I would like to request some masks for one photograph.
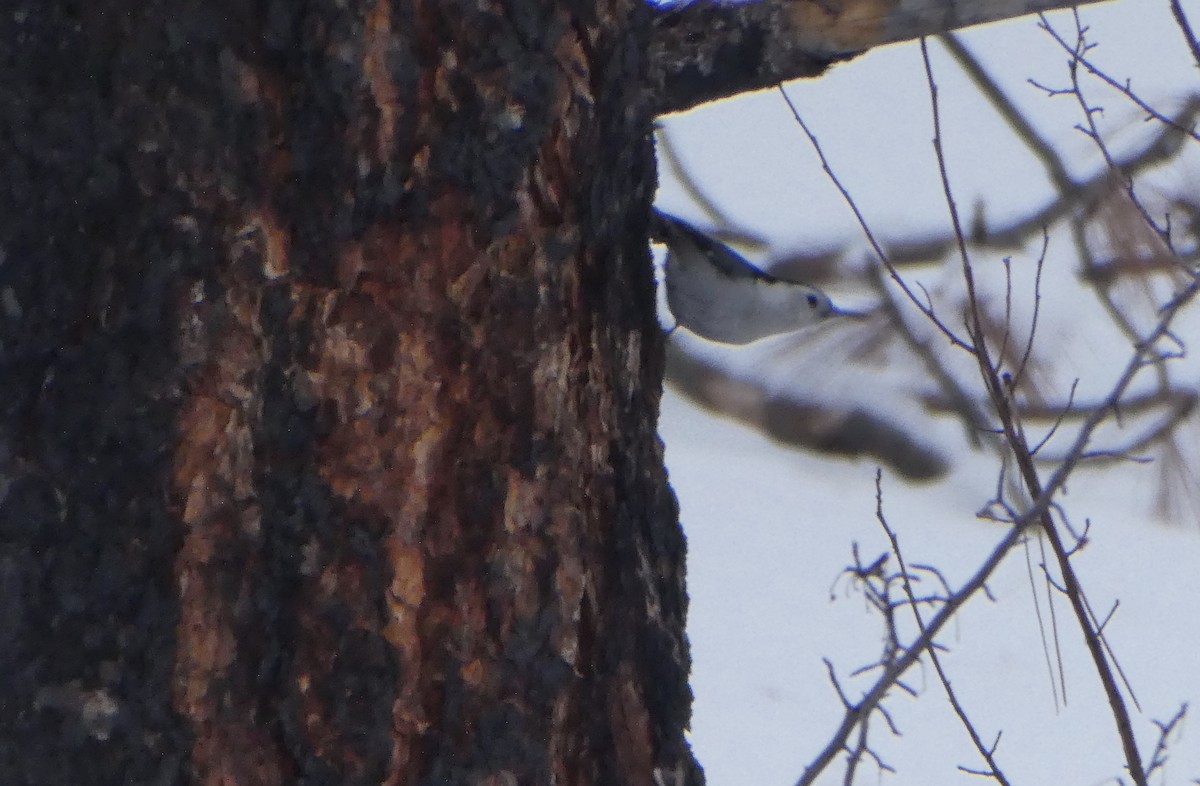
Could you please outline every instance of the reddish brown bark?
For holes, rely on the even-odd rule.
[[[4,347],[3,536],[0,579],[23,599],[0,604],[15,619],[16,643],[0,653],[9,674],[0,728],[0,782],[393,783],[638,784],[700,782],[682,733],[689,716],[681,538],[655,432],[663,357],[644,233],[653,175],[649,112],[641,92],[644,9],[630,1],[575,8],[521,1],[502,7],[375,0],[348,9],[334,3],[146,4],[136,15],[39,3],[2,22],[7,62],[22,64],[7,90],[4,282],[22,313]],[[48,697],[99,693],[118,707],[104,724]]]

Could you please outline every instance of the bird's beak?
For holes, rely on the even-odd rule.
[[[837,316],[843,317],[856,320],[869,320],[875,312],[870,310],[865,311],[857,310],[844,309],[834,306],[833,314]]]

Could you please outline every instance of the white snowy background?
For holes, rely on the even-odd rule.
[[[702,410],[667,388],[660,427],[689,545],[690,633],[695,701],[691,741],[712,785],[792,785],[832,736],[844,713],[821,659],[829,658],[852,699],[875,678],[849,674],[880,656],[882,623],[842,575],[856,542],[865,563],[888,550],[875,514],[875,463],[782,448],[756,432]],[[1170,761],[1150,782],[1187,785],[1200,776],[1200,522],[1188,517],[1166,522],[1154,512],[1159,467],[1127,463],[1076,473],[1061,501],[1075,526],[1091,521],[1089,543],[1073,560],[1097,615],[1121,603],[1105,631],[1142,708],[1129,705],[1144,760],[1159,737],[1153,720],[1166,721],[1187,701],[1192,711],[1170,739]],[[977,731],[989,742],[1002,731],[996,757],[1013,784],[1096,784],[1129,782],[1111,713],[1066,601],[1056,603],[1067,702],[1054,697],[1023,548],[1016,549],[988,584],[996,602],[976,596],[939,640],[949,648],[942,661]],[[882,48],[787,89],[876,234],[894,240],[946,233],[947,213],[935,162],[929,94],[919,47],[908,44]],[[884,468],[883,508],[909,562],[937,565],[954,587],[974,572],[1006,530],[974,515],[996,492],[999,463],[993,452],[966,449],[958,423],[897,405],[896,387],[922,378],[921,368],[881,369],[878,386],[829,362],[819,334],[790,336],[742,349],[708,346],[679,330],[674,336],[738,373],[756,373],[774,389],[871,401],[947,450],[953,469],[937,483],[911,484]],[[699,185],[739,227],[750,227],[772,241],[763,263],[788,251],[851,248],[848,259],[866,259],[863,236],[777,91],[764,92],[708,105],[663,121],[673,148]],[[967,215],[983,199],[989,224],[1001,224],[1055,198],[1041,164],[1021,144],[937,43],[930,41],[948,164],[957,202]],[[1031,17],[962,32],[962,39],[1081,179],[1104,167],[1096,146],[1074,127],[1083,117],[1071,97],[1052,98],[1026,81],[1068,87],[1067,57]],[[1089,56],[1167,115],[1200,89],[1200,74],[1164,0],[1118,0],[1079,11],[1097,48]],[[1077,278],[1078,264],[1068,232],[1059,230],[1046,256],[1039,347],[1055,357],[1053,390],[1060,398],[1077,378],[1080,399],[1104,394],[1131,355],[1129,343],[1106,324]],[[897,772],[881,774],[865,761],[856,783],[943,784],[987,782],[957,767],[985,768],[951,709],[931,667],[912,669],[905,682],[920,691],[916,699],[896,690],[885,703],[902,735],[894,737],[878,718],[871,724],[870,745]],[[1115,152],[1131,150],[1156,130],[1128,100],[1094,82],[1085,83]],[[1200,187],[1200,158],[1194,150],[1147,180],[1145,198]],[[665,168],[658,204],[701,225],[712,224]],[[960,287],[951,269],[933,267],[909,274],[932,289]],[[1032,306],[1027,278],[1018,284],[1014,314],[1027,317]],[[1047,17],[1072,42],[1075,20],[1061,11]],[[1013,251],[1013,268],[1032,269],[1038,248]],[[1189,314],[1179,335],[1200,342],[1197,320]],[[820,783],[842,783],[844,758],[828,770]],[[1183,8],[1200,27],[1200,0],[1184,0]],[[1179,366],[1190,385],[1200,379],[1195,366]],[[989,258],[980,256],[977,270],[986,277]],[[1045,618],[1045,588],[1036,587]],[[1028,559],[1041,561],[1035,542]]]

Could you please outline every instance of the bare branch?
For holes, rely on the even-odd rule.
[[[1023,481],[1030,494],[1042,498],[1043,489],[1032,457],[991,357],[986,341],[983,342],[973,275],[949,181],[941,140],[940,117],[936,85],[926,45],[922,40],[922,51],[931,99],[934,128],[933,143],[946,200],[960,248],[964,277],[972,306],[973,331],[975,335],[976,355],[983,378],[1005,431],[1006,439],[1013,451]],[[1127,709],[1108,664],[1100,638],[1093,628],[1083,600],[1083,592],[1050,515],[1047,511],[1039,517],[1042,529],[1056,557],[1067,595],[1105,691],[1125,754],[1128,770],[1137,786],[1146,786],[1144,771]],[[1142,366],[1141,359],[1147,347],[1143,345],[1138,348],[1133,374]],[[1159,325],[1156,340],[1169,333],[1165,318]],[[1200,282],[1197,278],[1191,284],[1192,295]],[[1087,445],[1077,443],[1080,456]]]
[[[936,648],[931,646],[928,650],[928,654],[949,701],[960,721],[978,752],[988,765],[989,771],[969,771],[975,774],[991,777],[1004,786],[1011,786],[996,760],[994,755],[999,739],[999,734],[991,747],[985,745],[953,690],[948,677],[937,654]],[[898,575],[903,578],[903,588],[910,601],[909,605],[919,630],[924,634],[925,626],[899,544],[899,537],[887,522],[883,512],[882,495],[882,471],[876,470],[876,517],[888,538],[899,565]]]
[[[910,480],[930,480],[944,475],[948,467],[947,459],[915,429],[893,422],[864,406],[803,398],[802,391],[791,390],[782,394],[767,390],[761,383],[736,377],[708,360],[691,353],[679,341],[670,341],[667,347],[667,379],[673,388],[699,405],[736,419],[784,445],[808,448],[841,455],[868,456],[884,462]]]
[[[1168,331],[1176,316],[1200,291],[1200,279],[1195,279],[1163,308],[1159,323],[1146,339],[1135,346],[1133,354],[1102,406],[1093,410],[1084,423],[1065,459],[1041,487],[1024,514],[1014,517],[1012,526],[973,575],[951,595],[927,624],[925,630],[905,648],[855,705],[843,698],[849,709],[826,746],[817,755],[797,782],[797,786],[811,785],[841,751],[846,750],[847,741],[861,720],[877,707],[888,692],[929,647],[943,628],[977,591],[981,589],[1013,547],[1022,541],[1029,527],[1044,523],[1044,517],[1096,430],[1114,410],[1139,370],[1144,367],[1143,358]],[[1138,783],[1145,784],[1139,766]]]
[[[813,0],[763,0],[741,3],[725,3],[715,0],[701,1],[654,8],[653,38],[649,50],[648,91],[658,114],[680,111],[705,102],[747,91],[767,88],[788,80],[818,76],[831,64],[854,56],[874,47],[1029,14],[1050,11],[1099,0],[841,0],[838,4]]]

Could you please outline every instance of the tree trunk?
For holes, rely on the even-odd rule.
[[[579,4],[374,1],[77,3],[20,0],[0,14],[0,675],[0,784],[409,784],[694,784],[703,781],[682,736],[690,714],[681,535],[656,433],[663,356],[645,235],[654,181],[650,106],[642,91],[648,10],[635,0]]]

